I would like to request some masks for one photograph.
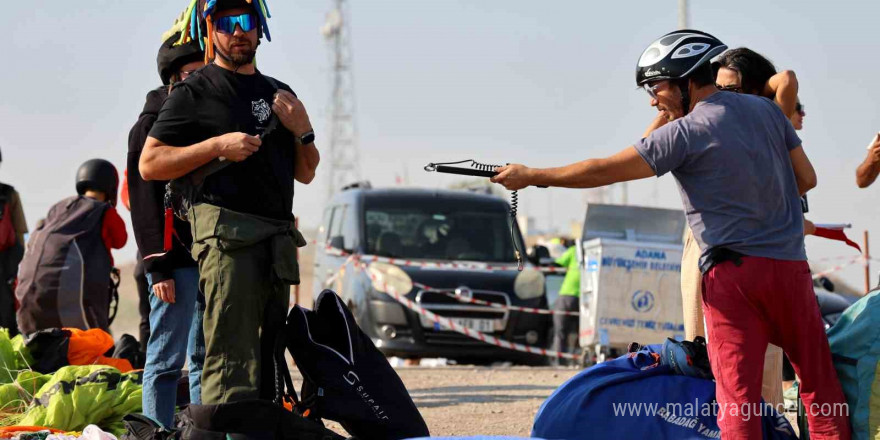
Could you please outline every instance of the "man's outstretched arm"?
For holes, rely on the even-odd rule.
[[[529,168],[523,165],[513,164],[495,169],[499,174],[492,178],[492,182],[501,184],[509,190],[515,190],[534,185],[573,188],[592,188],[604,186],[620,182],[641,179],[656,175],[651,167],[639,154],[634,147],[630,146],[616,154],[606,158],[586,160],[561,167],[553,168]]]

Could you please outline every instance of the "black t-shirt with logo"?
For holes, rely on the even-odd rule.
[[[175,85],[163,106],[149,135],[168,145],[183,147],[195,144],[210,138],[232,132],[242,132],[252,135],[261,135],[269,124],[273,112],[271,107],[276,89],[270,80],[258,72],[252,75],[239,74],[211,64],[190,75],[186,80]],[[294,136],[279,121],[276,128],[264,138],[259,150],[243,161],[231,164],[206,178],[200,200],[235,211],[277,219],[292,219],[292,211],[295,151]],[[292,92],[286,84],[275,81],[277,87]]]

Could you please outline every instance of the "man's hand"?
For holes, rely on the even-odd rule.
[[[867,150],[869,151],[868,156],[870,163],[875,164],[880,163],[880,132],[872,139],[872,142],[868,145]]]
[[[814,235],[816,231],[816,227],[814,223],[809,220],[805,219],[804,220],[804,235]]]
[[[272,109],[278,117],[281,123],[296,136],[300,136],[308,131],[312,130],[312,128],[308,115],[302,102],[291,93],[285,90],[279,89],[275,95],[273,100]]]
[[[235,132],[222,135],[217,138],[218,156],[222,157],[233,162],[239,162],[246,159],[258,150],[262,142],[259,137],[253,136],[240,132]]]
[[[502,185],[507,189],[512,191],[521,189],[531,185],[531,169],[523,165],[517,164],[512,164],[494,169],[498,174],[490,179],[492,183],[497,183]]]
[[[857,185],[861,188],[866,188],[872,184],[880,173],[880,133],[877,133],[872,139],[871,143],[867,147],[868,152],[866,157],[856,170],[856,179]]]
[[[173,304],[175,303],[175,283],[173,279],[169,279],[153,284],[153,293],[161,300],[166,303]]]

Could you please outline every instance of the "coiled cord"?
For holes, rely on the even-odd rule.
[[[518,208],[518,191],[512,191],[511,194],[509,216],[508,222],[512,240],[514,245],[514,252],[519,271],[523,270],[524,265],[522,255],[522,251],[523,245],[520,238],[516,233],[517,210]],[[497,168],[502,167],[502,165],[490,164],[486,164],[469,159],[455,162],[437,163],[430,163],[424,167],[425,171],[434,172],[438,165],[455,165],[468,163],[472,168],[480,170],[493,172]]]

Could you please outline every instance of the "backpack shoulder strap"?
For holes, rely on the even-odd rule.
[[[291,377],[284,353],[286,348],[286,337],[284,331],[280,331],[276,337],[274,350],[275,376],[275,384],[276,390],[275,403],[282,406],[285,400],[295,406],[299,404],[298,398]]]

